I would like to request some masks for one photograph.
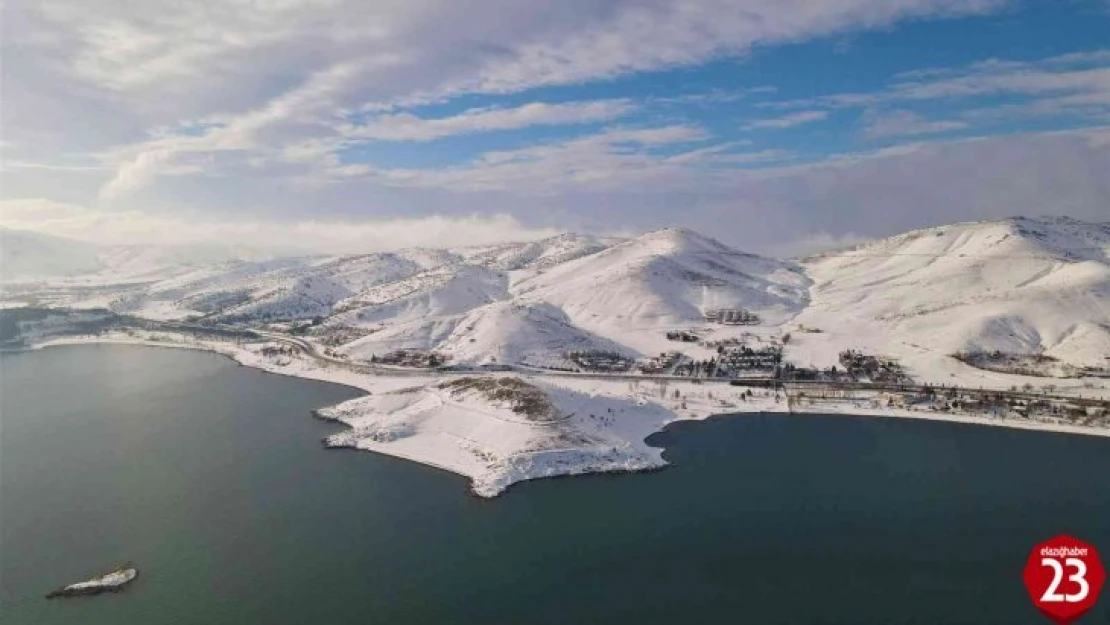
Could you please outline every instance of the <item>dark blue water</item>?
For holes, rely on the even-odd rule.
[[[1033,543],[1067,531],[1110,551],[1110,440],[937,423],[851,417],[747,416],[676,425],[651,441],[667,447],[673,468],[651,474],[570,478],[523,483],[492,502],[471,497],[459,476],[375,454],[322,449],[320,439],[338,427],[310,418],[309,410],[356,396],[349,388],[263,374],[212,354],[122,346],[82,346],[0,356],[0,623],[15,624],[470,623],[838,623],[1005,624],[1045,622],[1031,605],[1021,583],[1021,569]],[[123,594],[47,602],[41,594],[127,559],[141,567],[141,578]],[[1083,622],[1110,623],[1107,597]]]

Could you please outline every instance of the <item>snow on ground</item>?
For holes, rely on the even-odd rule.
[[[595,472],[636,471],[665,466],[661,449],[648,446],[643,440],[680,416],[655,385],[569,378],[563,379],[508,374],[481,380],[517,380],[547,395],[555,410],[548,418],[536,419],[513,411],[507,403],[494,401],[479,394],[454,393],[443,376],[416,382],[410,380],[320,411],[321,416],[342,421],[352,429],[331,437],[331,444],[379,452],[421,462],[471,477],[475,494],[493,497],[515,482],[537,478]],[[711,406],[698,404],[704,408],[700,416],[708,416]]]
[[[55,306],[101,307],[158,320],[204,315],[210,320],[258,322],[320,318],[320,333],[345,339],[327,346],[356,360],[403,348],[439,351],[459,363],[519,363],[564,367],[568,349],[599,349],[641,358],[679,349],[695,360],[713,357],[714,351],[664,339],[668,330],[692,330],[713,341],[747,332],[778,337],[792,332],[787,358],[799,367],[836,365],[839,351],[851,348],[901,359],[912,377],[934,383],[958,382],[1007,387],[1015,381],[972,369],[951,358],[957,351],[982,350],[1053,357],[1070,367],[1107,367],[1110,354],[1110,225],[1055,218],[1017,218],[924,229],[794,263],[745,253],[688,230],[670,228],[619,241],[569,234],[533,242],[443,250],[412,249],[355,256],[245,260],[181,267],[153,283],[92,286],[67,276],[10,294]],[[728,327],[705,322],[704,312],[718,308],[742,308],[761,317],[759,326]],[[114,254],[116,266],[133,266],[146,255],[132,251]],[[798,324],[822,329],[820,336],[796,332]]]
[[[137,572],[135,568],[124,568],[87,581],[76,583],[65,586],[63,590],[71,591],[102,587],[114,587],[123,585],[135,579]]]
[[[566,367],[568,349],[597,349],[639,357],[677,350],[698,361],[715,356],[713,348],[665,339],[667,330],[695,331],[704,341],[743,337],[750,346],[768,340],[785,341],[785,360],[801,367],[839,365],[839,353],[847,348],[899,360],[913,380],[931,384],[993,389],[1055,386],[1054,394],[1110,397],[1109,378],[1042,378],[976,369],[950,356],[957,351],[980,350],[1048,356],[1072,366],[1108,366],[1110,353],[1110,225],[1056,218],[1012,219],[924,229],[794,263],[746,254],[684,229],[666,229],[622,241],[567,235],[528,243],[445,250],[412,250],[344,257],[234,261],[175,270],[152,284],[92,287],[104,277],[67,276],[11,295],[56,303],[110,306],[115,310],[162,320],[203,313],[224,321],[241,317],[250,323],[320,317],[307,337],[335,353],[356,360],[406,347],[447,354],[450,363]],[[358,373],[340,363],[289,354],[263,353],[264,343],[205,342],[177,335],[133,332],[126,335],[53,341],[109,340],[210,349],[267,371],[346,384],[372,393],[323,412],[351,426],[335,442],[407,458],[470,476],[476,493],[492,496],[520,479],[594,471],[636,470],[662,466],[661,450],[646,446],[643,439],[675,419],[704,418],[710,414],[786,410],[785,400],[761,393],[741,399],[737,386],[542,375],[513,375],[547,394],[561,420],[537,422],[477,395],[461,396],[438,386],[449,377],[391,369],[389,376]],[[1103,432],[1064,424],[879,408],[862,401],[798,406],[796,410],[902,416],[1089,433]],[[706,310],[741,307],[761,317],[758,326],[725,326],[704,321]],[[84,252],[61,264],[58,271],[88,266]],[[141,254],[121,254],[116,265],[134,267]],[[27,246],[50,251],[56,242],[28,241]]]
[[[808,280],[798,268],[787,262],[747,254],[731,249],[712,239],[681,229],[665,229],[623,242],[599,252],[564,263],[513,284],[514,295],[521,301],[542,301],[561,308],[574,324],[585,330],[617,341],[644,354],[653,354],[664,331],[676,325],[703,324],[703,314],[709,308],[744,308],[775,324],[788,320],[803,308],[807,299]]]
[[[920,230],[870,243],[857,249],[815,257],[804,262],[808,275],[814,280],[810,293],[811,303],[794,321],[854,341],[866,341],[872,348],[917,361],[926,377],[950,355],[960,351],[995,351],[1052,356],[1079,366],[1104,366],[1110,353],[1110,225],[1049,218],[1035,219],[1015,218],[991,222],[974,222]]]

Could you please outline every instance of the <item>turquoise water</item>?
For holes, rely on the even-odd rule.
[[[829,416],[742,416],[675,425],[650,441],[667,447],[673,467],[658,473],[546,480],[523,484],[488,502],[469,496],[465,478],[404,461],[362,452],[323,449],[319,440],[339,427],[310,417],[310,410],[358,395],[353,389],[265,374],[211,354],[104,344],[0,355],[0,623],[15,624],[588,623],[1042,623],[1021,585],[1021,569],[1033,543],[1067,531],[1110,551],[1110,440],[939,423]],[[140,579],[122,594],[49,602],[40,598],[46,591],[131,559],[141,568]],[[1107,597],[1083,622],[1110,623]]]

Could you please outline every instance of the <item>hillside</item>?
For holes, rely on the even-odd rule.
[[[717,308],[743,308],[759,315],[767,325],[777,326],[801,311],[806,304],[808,280],[800,268],[790,263],[740,252],[689,230],[671,228],[657,231],[614,245],[602,251],[552,268],[513,285],[516,294],[521,300],[545,302],[560,308],[573,323],[589,331],[614,338],[641,351],[652,352],[659,344],[657,338],[666,329],[702,324],[704,311]]]
[[[1013,367],[1039,366],[1052,375],[1073,375],[1081,367],[1103,367],[1110,352],[1110,224],[1091,224],[1064,218],[1016,218],[923,229],[794,262],[751,255],[689,230],[669,228],[622,240],[567,234],[533,242],[436,250],[415,248],[363,255],[249,259],[182,251],[154,256],[141,250],[66,248],[51,263],[41,258],[60,243],[26,238],[10,252],[16,267],[54,271],[92,271],[91,276],[134,274],[147,267],[142,283],[74,282],[72,276],[28,290],[41,304],[99,307],[155,318],[195,318],[213,322],[258,324],[313,320],[306,338],[352,360],[368,360],[402,349],[436,352],[454,364],[519,364],[574,369],[568,351],[600,351],[635,360],[678,349],[696,361],[716,357],[717,350],[705,341],[785,342],[786,361],[802,366],[833,367],[844,349],[855,349],[899,359],[913,378],[942,383],[954,377],[1000,384],[952,355],[980,364],[991,358]],[[719,323],[705,316],[719,309],[744,318],[743,325]],[[666,333],[690,332],[695,339],[677,344]],[[157,259],[177,259],[164,268]]]
[[[811,289],[812,305],[795,321],[840,335],[864,337],[874,348],[916,356],[923,354],[943,355],[971,351],[996,351],[1025,354],[1041,354],[1077,365],[1101,366],[1110,352],[1110,224],[1091,224],[1064,218],[1013,218],[998,221],[966,223],[915,231],[871,243],[852,250],[810,258],[803,263],[814,283]]]
[[[222,271],[237,263],[270,260],[280,257],[275,251],[243,246],[203,245],[99,245],[36,232],[0,229],[0,268],[3,283],[10,283],[65,278],[86,284],[104,284],[163,280],[167,277],[185,275],[202,267]]]
[[[0,275],[4,282],[49,277],[61,277],[86,274],[101,270],[106,266],[100,261],[98,247],[67,239],[33,232],[0,228]]]

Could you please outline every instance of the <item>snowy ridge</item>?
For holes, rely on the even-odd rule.
[[[808,280],[800,269],[789,263],[738,252],[712,239],[684,229],[665,229],[620,243],[595,254],[559,265],[547,271],[514,284],[514,292],[520,299],[545,302],[562,309],[573,323],[590,332],[611,338],[640,353],[654,353],[663,345],[657,339],[665,329],[693,324],[702,325],[705,311],[716,308],[744,308],[759,315],[774,326],[796,315],[806,305]]]
[[[181,264],[134,285],[112,280],[149,263],[144,251],[91,251],[85,246],[73,245],[74,255],[52,269],[97,269],[89,278],[65,277],[41,282],[50,292],[48,303],[79,307],[104,307],[141,316],[254,324],[313,320],[314,326],[306,336],[353,360],[367,360],[398,349],[418,349],[442,353],[450,364],[501,363],[566,368],[569,350],[604,350],[632,358],[653,356],[676,347],[663,336],[669,330],[690,330],[717,341],[747,332],[778,338],[800,327],[820,329],[820,334],[794,332],[785,356],[800,366],[834,366],[839,350],[855,348],[900,359],[914,378],[939,384],[971,373],[953,354],[994,351],[1056,359],[1060,369],[1105,366],[1110,350],[1110,224],[1081,222],[1070,218],[1013,218],[916,230],[847,250],[793,262],[751,255],[689,230],[671,227],[626,240],[567,234],[533,242],[440,250],[414,249],[350,256],[231,260],[213,252],[211,264]],[[705,319],[715,309],[742,310],[758,319],[754,326],[723,326]],[[16,251],[56,249],[58,241],[36,235]],[[691,358],[705,359],[715,352],[690,344],[682,346]],[[113,288],[86,288],[95,284],[111,284]]]
[[[505,271],[546,268],[603,250],[608,246],[602,240],[595,237],[573,234],[565,234],[539,241],[522,244],[508,244],[465,249],[460,251],[467,262]]]

